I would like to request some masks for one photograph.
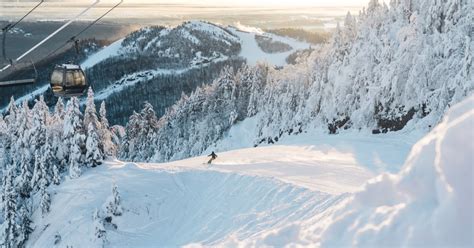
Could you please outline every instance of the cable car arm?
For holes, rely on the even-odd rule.
[[[48,36],[36,45],[26,52],[13,61],[13,62],[17,62],[19,61],[35,50],[40,46],[53,37],[58,33],[75,21],[82,16],[100,2],[100,0],[94,0],[94,2],[88,7],[81,12],[62,26]],[[12,65],[10,64],[8,65],[7,65],[3,68],[0,71],[1,72],[7,69]]]

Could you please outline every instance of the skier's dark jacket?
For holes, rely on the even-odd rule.
[[[213,152],[209,155],[208,156],[208,157],[212,157],[212,159],[216,159],[218,156]]]

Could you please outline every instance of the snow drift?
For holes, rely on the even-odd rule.
[[[474,243],[473,228],[474,224],[472,211],[473,199],[474,109],[474,95],[451,109],[442,123],[414,146],[401,172],[397,174],[383,174],[368,182],[364,189],[332,208],[332,213],[323,218],[319,215],[314,216],[309,220],[292,223],[281,229],[270,230],[258,238],[251,241],[247,240],[243,243],[249,245],[271,245],[268,240],[282,240],[276,246],[318,244],[325,247],[344,247],[348,246],[365,247],[379,247],[383,246],[404,247],[424,246],[433,247],[471,247]],[[235,240],[228,240],[226,244],[240,242]],[[290,232],[291,238],[287,239]]]
[[[323,239],[323,246],[345,245],[368,246],[388,245],[399,246],[470,246],[474,245],[473,226],[473,206],[474,116],[474,95],[467,100],[451,109],[442,123],[423,139],[416,144],[408,158],[405,166],[398,175],[381,175],[368,184],[365,190],[355,195],[351,201],[341,209],[335,222],[326,232]]]

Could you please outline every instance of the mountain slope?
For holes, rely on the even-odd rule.
[[[218,159],[210,166],[206,165],[207,157],[202,157],[162,164],[128,163],[117,161],[107,162],[104,166],[89,170],[78,179],[66,181],[58,187],[51,188],[52,196],[51,214],[42,219],[39,215],[35,215],[36,229],[29,241],[32,246],[52,246],[56,233],[62,237],[59,246],[100,246],[102,240],[96,240],[93,217],[96,208],[101,209],[111,194],[112,183],[117,185],[121,198],[122,216],[112,216],[112,221],[118,228],[106,227],[108,245],[147,246],[157,244],[174,246],[192,243],[216,244],[232,237],[243,239],[253,237],[262,231],[283,226],[287,223],[302,220],[329,210],[330,207],[346,198],[347,193],[357,191],[369,179],[374,176],[377,166],[382,169],[400,166],[410,147],[409,143],[403,144],[404,136],[387,135],[398,149],[388,149],[380,146],[381,137],[373,137],[368,139],[361,135],[349,135],[338,139],[327,137],[333,144],[328,143],[323,139],[289,140],[285,145],[237,150],[219,154]],[[343,139],[352,138],[353,142],[343,144]],[[358,150],[363,143],[367,149]],[[385,157],[396,157],[394,161]],[[373,148],[380,154],[375,155]]]
[[[437,2],[429,8],[431,1],[393,1],[390,7],[371,0],[369,7],[357,19],[348,13],[343,29],[338,27],[330,44],[317,48],[304,62],[279,69],[263,64],[252,67],[244,67],[238,71],[226,70],[211,84],[197,89],[191,94],[181,97],[160,120],[149,122],[136,114],[129,120],[126,139],[121,155],[124,159],[138,161],[168,161],[199,155],[210,147],[215,147],[219,140],[223,139],[234,125],[248,118],[255,118],[247,129],[253,133],[253,145],[270,144],[277,142],[284,136],[295,135],[316,130],[335,134],[348,129],[382,133],[403,130],[429,130],[439,122],[447,109],[462,100],[474,90],[474,64],[472,58],[474,43],[472,38],[474,5],[473,1],[459,1]],[[134,136],[138,133],[147,134],[147,137]]]
[[[411,246],[423,244],[434,246],[454,245],[463,246],[472,244],[472,187],[472,155],[472,144],[460,149],[452,150],[466,138],[465,130],[474,124],[474,96],[453,108],[443,122],[413,147],[403,169],[397,174],[383,174],[371,180],[372,172],[377,166],[388,162],[382,170],[401,166],[411,144],[405,134],[390,134],[375,136],[348,134],[326,138],[334,142],[310,137],[286,140],[286,144],[221,153],[215,163],[210,166],[204,163],[208,158],[202,157],[162,164],[128,163],[117,161],[107,162],[104,166],[89,170],[81,177],[51,188],[54,193],[50,214],[41,219],[37,210],[34,216],[36,228],[28,244],[34,246],[52,246],[59,236],[58,246],[78,246],[99,247],[104,243],[111,246],[151,246],[156,245],[177,246],[190,244],[222,246],[265,246],[280,247],[296,245],[349,246]],[[106,213],[113,184],[119,187],[121,216],[116,216]],[[97,208],[105,226],[101,238],[97,238],[97,220],[92,217]],[[397,161],[385,160],[385,157],[396,157]],[[381,140],[385,142],[385,147],[380,145]]]

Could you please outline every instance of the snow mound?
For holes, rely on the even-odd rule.
[[[316,215],[305,221],[290,223],[284,228],[268,230],[258,238],[243,241],[227,240],[224,244],[241,243],[256,246],[272,245],[273,241],[279,241],[277,246],[317,244],[324,247],[471,247],[474,243],[473,227],[474,222],[472,209],[473,205],[474,117],[474,95],[450,110],[442,123],[414,146],[402,170],[397,174],[385,173],[369,181],[364,189],[331,208],[324,214]]]

